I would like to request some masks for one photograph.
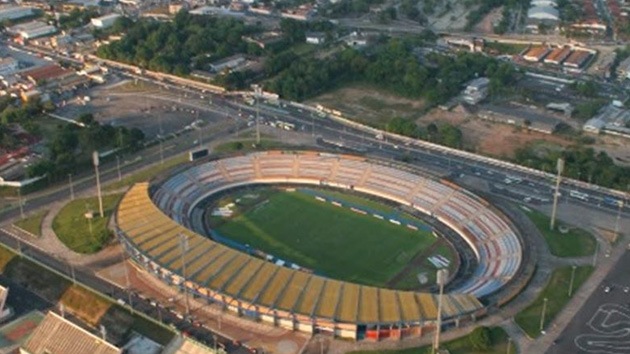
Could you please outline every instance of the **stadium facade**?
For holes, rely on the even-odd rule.
[[[505,219],[484,200],[455,185],[362,157],[315,152],[287,152],[271,151],[202,162],[154,184],[142,183],[134,185],[121,201],[116,214],[116,230],[129,254],[142,267],[167,283],[186,289],[195,296],[239,315],[286,328],[310,333],[324,332],[351,339],[417,336],[434,329],[437,321],[437,296],[430,293],[392,290],[340,281],[272,263],[263,258],[227,247],[193,231],[201,229],[203,213],[195,206],[213,194],[242,186],[257,184],[298,184],[324,186],[361,192],[408,206],[436,219],[456,232],[472,250],[479,264],[474,273],[443,298],[443,322],[458,325],[463,321],[471,321],[486,313],[483,298],[499,290],[515,277],[521,265],[522,251],[520,240]]]

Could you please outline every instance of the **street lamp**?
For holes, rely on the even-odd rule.
[[[18,194],[18,200],[20,212],[21,219],[24,219],[25,217],[23,208],[23,204],[21,194],[21,186],[19,186],[17,190]]]
[[[577,265],[573,265],[572,267],[572,271],[570,281],[568,293],[568,296],[571,297],[573,291],[575,272],[577,267],[575,266]]]
[[[543,333],[544,323],[547,305],[548,300],[545,296],[543,303],[543,306],[541,314],[540,324],[539,329],[541,333]]]
[[[122,179],[120,167],[120,159],[118,155],[116,155],[117,168],[118,180],[119,181],[123,180]]]
[[[440,338],[442,322],[442,312],[443,294],[444,286],[446,283],[448,276],[448,269],[439,269],[437,272],[437,284],[439,287],[438,308],[437,317],[437,327],[434,340],[433,347],[433,353],[439,352]]]
[[[100,182],[99,169],[99,155],[97,151],[93,151],[92,158],[93,156],[93,164],[95,168],[97,191],[99,205],[99,209],[100,217],[103,218],[104,216],[102,197],[101,190]]]
[[[72,177],[72,174],[68,174],[69,182],[69,187],[71,200],[73,200],[75,199],[74,192]]]
[[[555,188],[554,193],[552,213],[550,223],[550,230],[553,230],[555,226],[555,222],[557,210],[557,206],[559,193],[559,189],[561,181],[561,176],[564,169],[564,161],[561,157],[557,161],[557,165],[556,167],[557,171],[557,175]]]

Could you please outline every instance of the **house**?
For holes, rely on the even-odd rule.
[[[95,28],[104,29],[111,27],[115,22],[117,19],[121,17],[121,15],[117,14],[109,14],[107,15],[91,19],[91,23]]]
[[[221,72],[227,69],[233,69],[245,63],[247,59],[241,54],[237,54],[214,62],[210,64],[210,68],[217,73]]]
[[[309,32],[307,33],[306,34],[306,43],[314,44],[319,45],[317,44],[322,44],[326,41],[326,37],[325,33],[321,32]]]
[[[59,315],[51,311],[45,317],[27,340],[20,348],[20,354],[122,354],[122,349],[115,346],[100,338]]]

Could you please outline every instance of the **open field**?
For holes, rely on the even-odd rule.
[[[528,307],[515,316],[515,321],[527,334],[530,338],[536,338],[541,334],[540,329],[540,322],[545,299],[547,299],[547,304],[543,327],[543,331],[555,317],[564,307],[571,298],[568,294],[572,269],[572,267],[567,266],[555,270],[552,274],[548,284],[542,291],[534,302]],[[576,293],[581,284],[585,282],[593,271],[593,267],[589,266],[576,267],[572,296]]]
[[[420,252],[433,244],[437,240],[427,231],[416,231],[367,215],[363,215],[344,208],[316,200],[313,196],[300,192],[278,192],[268,194],[264,199],[218,227],[217,231],[225,237],[311,269],[326,276],[342,280],[377,286],[384,286],[390,278],[397,274]]]
[[[359,85],[341,88],[314,98],[306,102],[308,104],[321,104],[326,107],[341,111],[344,116],[365,124],[376,126],[384,126],[392,117],[402,117],[416,119],[422,115],[425,106],[422,100],[418,99],[409,99],[392,94],[367,86],[360,86]]]
[[[544,237],[552,254],[559,257],[578,257],[591,255],[595,252],[596,244],[596,240],[593,235],[584,230],[570,226],[568,233],[562,233],[557,229],[562,223],[560,222],[556,223],[557,227],[554,230],[549,230],[550,218],[544,214],[535,210],[524,212],[536,226]]]
[[[102,249],[110,239],[111,233],[107,226],[110,217],[113,213],[116,206],[121,197],[120,193],[115,195],[108,195],[103,197],[103,202],[104,218],[99,217],[99,207],[97,198],[78,199],[70,202],[63,207],[53,221],[53,229],[59,239],[68,247],[76,252],[83,253],[94,253]],[[93,217],[90,221],[85,214],[89,211],[93,212]]]
[[[492,344],[488,350],[474,350],[471,345],[469,335],[441,344],[440,349],[448,349],[450,354],[503,354],[507,353],[508,337],[506,332],[501,327],[490,327],[490,337]],[[431,345],[419,348],[412,348],[397,350],[358,351],[349,352],[352,354],[431,354],[432,350]],[[517,353],[512,345],[509,353],[512,354]]]
[[[23,230],[28,232],[34,236],[41,237],[41,226],[42,222],[48,211],[44,210],[39,212],[35,214],[15,222],[15,225]]]

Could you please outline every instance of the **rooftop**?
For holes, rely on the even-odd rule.
[[[49,312],[22,347],[29,353],[36,354],[121,354],[122,350],[96,336],[53,312]]]
[[[50,64],[33,69],[22,72],[22,75],[31,79],[35,81],[45,80],[55,78],[66,75],[71,73],[71,71],[63,68],[60,66],[54,64]]]

